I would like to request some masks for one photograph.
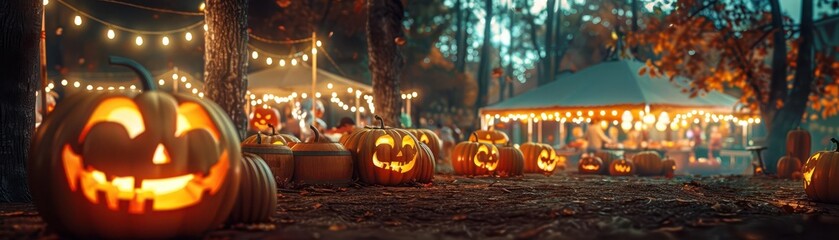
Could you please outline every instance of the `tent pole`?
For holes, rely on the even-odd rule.
[[[533,124],[532,119],[527,119],[527,138],[528,142],[532,142],[533,132]]]
[[[561,121],[557,121],[558,127],[558,134],[559,146],[563,146],[567,143],[565,143],[566,139],[565,134],[565,125]]]
[[[312,51],[312,90],[311,94],[312,104],[311,108],[313,121],[313,124],[316,123],[316,94],[317,72],[317,56],[316,51],[317,53],[316,44],[317,40],[315,30],[312,33],[312,39],[311,43]]]
[[[537,127],[537,142],[541,143],[543,142],[542,125],[544,121],[539,121]]]

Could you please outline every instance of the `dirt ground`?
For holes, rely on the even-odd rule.
[[[206,234],[207,239],[513,239],[802,239],[830,236],[839,233],[839,205],[812,203],[805,198],[800,181],[780,180],[769,177],[721,176],[709,177],[678,176],[674,179],[654,178],[597,176],[562,173],[552,176],[532,175],[510,179],[437,176],[433,184],[407,187],[354,186],[345,188],[311,187],[300,189],[282,189],[278,194],[278,209],[271,224],[227,226]],[[0,204],[0,239],[35,238],[54,238],[30,204]]]

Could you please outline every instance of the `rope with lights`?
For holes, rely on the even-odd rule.
[[[204,20],[199,21],[190,25],[185,26],[180,28],[169,30],[155,31],[134,29],[127,27],[114,24],[108,22],[102,19],[98,18],[71,5],[63,0],[57,0],[58,3],[76,12],[80,15],[90,19],[94,21],[109,27],[115,29],[122,31],[129,32],[137,34],[154,35],[163,35],[187,31],[191,29],[196,28],[204,24]]]
[[[156,12],[172,14],[191,16],[204,16],[204,12],[193,12],[173,10],[167,9],[157,8],[130,3],[121,1],[113,0],[98,0],[104,2],[127,6],[130,7]],[[203,7],[203,2],[202,5]]]
[[[248,33],[249,37],[258,41],[271,44],[293,44],[311,42],[312,38],[310,37],[301,39],[289,40],[275,40],[262,37],[256,35],[251,33]]]

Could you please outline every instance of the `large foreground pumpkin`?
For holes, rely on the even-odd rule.
[[[406,130],[384,126],[384,121],[378,116],[374,116],[379,122],[379,127],[370,127],[355,131],[342,143],[352,153],[356,168],[356,172],[360,180],[365,183],[389,186],[399,185],[419,180],[420,175],[425,180],[431,180],[424,176],[433,173],[434,157],[428,152],[421,148],[422,144],[411,134]]]
[[[172,95],[157,91],[149,73],[134,61],[111,56],[111,64],[130,66],[140,76],[144,92],[133,97],[111,93],[97,94],[86,93],[67,97],[42,124],[33,140],[28,164],[30,188],[40,214],[50,227],[67,236],[86,239],[93,238],[170,238],[196,236],[216,227],[226,219],[232,208],[239,189],[241,157],[236,131],[226,114],[215,103],[184,95]]]
[[[839,203],[839,188],[835,187],[839,184],[839,176],[836,175],[839,173],[839,141],[832,137],[831,140],[836,145],[836,149],[832,151],[821,151],[816,153],[810,157],[802,169],[802,175],[804,186],[804,191],[809,198],[815,201],[833,203]]]

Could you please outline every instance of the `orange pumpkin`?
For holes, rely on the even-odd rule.
[[[811,152],[811,136],[809,132],[799,127],[795,129],[788,132],[786,146],[787,154],[799,160],[800,164],[804,164],[809,157]]]
[[[474,142],[479,142],[493,144],[505,144],[509,141],[509,137],[504,132],[492,129],[486,130],[479,130],[472,133],[469,138],[469,141]]]
[[[665,157],[665,160],[662,161],[662,171],[661,175],[667,178],[671,178],[674,177],[676,168],[676,164],[675,160]]]
[[[240,191],[237,198],[235,206],[228,219],[228,223],[257,223],[270,222],[270,218],[276,210],[277,204],[277,186],[270,169],[266,162],[257,155],[249,153],[244,153],[240,187]]]
[[[498,150],[495,145],[487,143],[466,141],[457,144],[452,151],[452,165],[456,174],[469,176],[486,175],[493,173],[498,166],[499,156]]]
[[[411,133],[422,143],[428,146],[430,150],[435,158],[439,158],[441,156],[440,154],[442,142],[441,141],[437,134],[430,130],[426,129],[412,129],[407,131]]]
[[[435,160],[428,152],[421,148],[421,144],[414,136],[404,129],[385,127],[383,120],[378,116],[374,116],[381,124],[377,127],[371,127],[356,131],[345,140],[344,146],[352,152],[355,163],[357,175],[362,182],[373,184],[389,186],[400,185],[418,180],[418,176],[425,176],[434,171],[433,167],[429,168],[428,166],[433,166]],[[423,178],[428,182],[430,178]]]
[[[799,160],[793,156],[789,155],[788,156],[784,156],[780,158],[777,164],[777,176],[780,178],[793,178],[796,172],[800,173],[801,169],[801,164]]]
[[[30,187],[39,213],[49,225],[63,235],[78,238],[171,238],[197,236],[216,227],[225,220],[233,207],[240,185],[241,154],[236,130],[224,111],[212,102],[186,95],[173,95],[157,91],[148,71],[134,61],[118,57],[110,57],[111,64],[127,66],[140,75],[144,92],[132,97],[112,93],[96,94],[81,94],[69,97],[56,107],[55,111],[44,121],[33,140],[28,166]]]
[[[630,176],[634,174],[635,167],[631,161],[628,161],[624,159],[618,159],[620,160],[615,160],[611,162],[608,168],[609,168],[609,174],[612,176]]]
[[[266,130],[271,126],[279,126],[280,115],[278,110],[272,107],[266,106],[261,107],[254,107],[250,115],[250,129],[253,131],[262,131]]]
[[[353,170],[353,160],[350,152],[340,144],[332,142],[327,139],[320,136],[320,132],[313,126],[309,126],[315,136],[308,142],[302,142],[295,145],[291,148],[294,156],[294,165],[293,182],[300,184],[329,185],[346,186],[352,182]]]
[[[600,158],[590,154],[584,154],[580,159],[578,163],[578,172],[586,174],[598,174],[603,172],[603,169],[607,168],[603,163]]]
[[[616,155],[609,152],[602,151],[598,151],[594,153],[594,157],[595,156],[601,159],[603,163],[603,166],[610,166],[612,161],[617,160],[620,158]],[[604,167],[603,169],[603,173],[608,173],[608,169]]]
[[[839,190],[834,187],[838,180],[836,173],[839,172],[839,141],[832,137],[831,140],[837,147],[832,151],[821,151],[816,153],[808,159],[802,170],[802,176],[804,184],[804,190],[807,196],[813,201],[833,203],[839,203]]]
[[[523,143],[520,148],[523,154],[524,160],[524,171],[528,173],[541,173],[547,175],[552,175],[557,166],[557,161],[556,152],[550,145],[538,143]]]
[[[501,145],[497,146],[499,155],[498,166],[496,169],[497,174],[502,177],[508,177],[519,176],[523,175],[524,161],[523,153],[518,149],[512,146],[508,143],[505,145]]]
[[[651,151],[644,151],[646,152],[641,152],[633,156],[632,161],[635,166],[637,174],[643,176],[653,176],[661,174],[662,170],[662,164],[660,156],[657,152]]]
[[[249,137],[243,142],[241,147],[243,152],[256,154],[268,165],[278,186],[284,186],[292,180],[294,169],[294,163],[293,154],[290,148],[286,144],[285,140],[279,135],[265,135],[260,132]]]

